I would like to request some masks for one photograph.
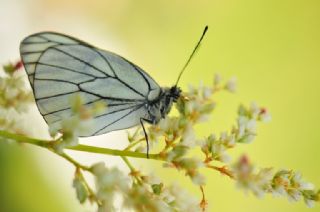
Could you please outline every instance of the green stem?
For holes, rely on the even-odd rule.
[[[146,153],[132,152],[133,151],[120,150],[105,148],[91,146],[83,145],[79,145],[71,147],[66,147],[66,149],[74,150],[79,151],[89,152],[94,153],[104,154],[118,156],[123,156],[139,158],[143,158],[147,159],[147,155]],[[159,154],[149,154],[149,159],[160,160],[162,160]]]
[[[101,206],[102,204],[101,202],[96,195],[92,189],[89,185],[84,176],[83,175],[83,174],[79,168],[78,166],[76,169],[76,175],[78,175],[80,179],[81,179],[88,191],[90,200],[92,201],[92,200],[96,202],[98,206]]]
[[[143,138],[141,139],[140,139],[136,141],[131,142],[124,150],[130,150],[130,149],[138,144],[144,140],[146,139]]]
[[[71,147],[67,147],[64,149],[69,149],[71,150],[89,152],[94,153],[111,155],[118,156],[123,156],[139,158],[143,158],[147,159],[147,154],[145,153],[134,152],[132,151],[120,150],[105,148],[91,146],[83,145],[79,145]],[[52,150],[52,146],[51,144],[56,140],[44,140],[32,138],[22,135],[11,133],[7,131],[0,130],[0,137],[1,137],[14,140],[18,142],[31,144],[46,148]],[[159,154],[149,154],[149,159],[160,160],[162,160]]]
[[[25,136],[12,133],[6,131],[0,130],[0,137],[1,137],[14,140],[18,142],[27,143],[43,147],[48,147],[48,143],[49,141],[42,140],[40,139],[30,138]]]
[[[61,153],[53,152],[64,158],[71,163],[77,168],[79,168],[86,171],[91,172],[91,171],[90,167],[86,166],[83,165],[79,163],[72,158],[66,154],[65,153]]]
[[[123,156],[121,156],[122,159],[126,164],[129,168],[130,170],[130,174],[135,180],[136,178],[137,183],[141,185],[142,183],[142,182],[139,176],[140,176],[139,172],[135,169],[127,158]]]
[[[136,170],[135,169],[126,157],[122,156],[121,157],[122,159],[126,164],[129,168],[131,172],[135,172]]]

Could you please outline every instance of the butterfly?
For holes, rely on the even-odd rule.
[[[174,86],[170,87],[160,87],[152,77],[138,66],[126,59],[112,52],[100,49],[80,40],[67,35],[54,32],[42,32],[30,35],[23,40],[20,45],[20,55],[31,85],[36,103],[39,111],[49,126],[59,129],[62,120],[72,116],[72,111],[69,99],[74,95],[80,95],[84,102],[84,105],[89,106],[98,101],[105,101],[107,105],[107,111],[94,117],[94,128],[89,132],[83,132],[80,136],[85,137],[99,135],[107,133],[111,131],[130,128],[141,124],[144,132],[147,143],[147,155],[149,150],[148,137],[144,126],[144,122],[155,125],[170,112],[172,106],[178,99],[181,95],[181,90],[177,85],[181,76],[200,44],[209,26],[206,26],[201,37],[189,58],[180,73]]]

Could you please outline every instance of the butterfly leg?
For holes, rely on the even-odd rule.
[[[147,119],[143,118],[140,118],[140,123],[142,127],[145,137],[147,144],[147,158],[149,158],[149,143],[148,136],[145,129],[143,122],[144,121],[151,124],[155,122],[152,120]]]

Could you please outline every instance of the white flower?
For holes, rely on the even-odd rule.
[[[232,134],[228,136],[225,141],[225,145],[228,147],[233,147],[236,143],[236,139],[234,134]]]
[[[252,102],[250,106],[250,109],[249,109],[251,116],[255,119],[257,118],[260,113],[261,110],[260,109],[256,103],[254,102]]]
[[[224,153],[220,154],[220,155],[218,159],[220,161],[224,163],[227,163],[231,161],[231,156],[225,153]]]
[[[271,117],[270,113],[267,111],[262,111],[264,112],[260,113],[260,118],[262,122],[267,122],[271,121],[272,118]]]
[[[172,194],[168,188],[164,188],[160,195],[161,198],[166,202],[170,204],[171,203],[175,200],[175,198]]]
[[[246,125],[246,130],[249,132],[254,134],[256,131],[256,120],[252,119],[248,121]]]
[[[17,96],[19,92],[18,89],[14,88],[9,89],[11,88],[5,90],[5,98],[9,99],[13,99],[17,97],[15,96]]]
[[[196,89],[193,85],[189,84],[188,85],[188,91],[189,95],[194,95],[198,93],[198,89]]]
[[[208,87],[204,87],[203,90],[203,98],[206,99],[210,98],[212,94],[212,89]]]
[[[238,136],[240,137],[244,136],[246,128],[247,128],[247,124],[249,120],[248,121],[248,117],[244,116],[239,116],[238,119]]]
[[[214,86],[216,87],[221,83],[222,79],[221,75],[217,73],[214,75]]]
[[[203,175],[198,172],[196,172],[191,178],[193,183],[200,186],[203,185],[205,185],[206,181],[205,177],[203,176],[205,175]]]
[[[286,195],[287,193],[284,187],[282,186],[278,186],[274,188],[273,187],[272,192],[273,196],[278,197]]]
[[[299,190],[295,189],[292,189],[287,191],[288,196],[288,200],[294,202],[299,201],[301,198],[301,192]]]
[[[184,132],[182,136],[182,140],[181,144],[183,144],[183,145],[188,147],[191,148],[195,146],[196,146],[196,139],[195,134],[193,130],[192,125],[189,123],[188,123],[185,128]]]
[[[160,178],[153,173],[149,174],[146,178],[146,182],[150,184],[151,185],[156,184],[160,184],[161,182]]]
[[[230,79],[227,83],[225,87],[227,90],[233,93],[236,92],[236,78],[234,77]]]
[[[305,202],[308,207],[310,208],[314,207],[315,201],[313,200],[308,199],[304,199]]]
[[[315,188],[314,184],[307,182],[300,182],[300,184],[299,189],[304,190],[314,190]]]
[[[105,173],[106,169],[104,162],[99,162],[97,163],[92,165],[91,168],[92,171],[94,175],[99,176]]]
[[[225,131],[221,133],[220,136],[220,140],[224,141],[225,140],[226,140],[228,135],[226,131]]]
[[[199,200],[196,199],[179,186],[176,184],[175,184],[170,187],[166,189],[170,190],[167,192],[171,194],[169,195],[174,197],[174,200],[170,202],[169,202],[175,210],[174,211],[193,212],[198,212],[202,211],[200,207],[199,206]]]
[[[114,199],[116,194],[121,194],[124,198],[124,195],[126,195],[130,189],[129,188],[128,182],[130,182],[130,180],[120,171],[116,168],[107,168],[104,163],[100,162],[101,163],[94,164],[91,168],[92,172],[95,176],[95,182],[97,190],[97,196],[102,203],[102,206],[99,207],[99,211],[111,211],[115,210],[114,205]]]

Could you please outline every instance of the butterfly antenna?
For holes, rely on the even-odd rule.
[[[186,68],[190,62],[196,52],[200,46],[201,42],[203,39],[208,29],[208,26],[206,26],[204,30],[202,35],[197,44],[193,50],[193,51],[189,57],[187,61],[180,72],[175,85],[176,87],[180,79]]]

